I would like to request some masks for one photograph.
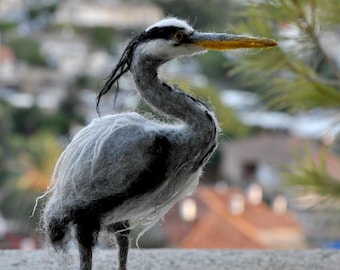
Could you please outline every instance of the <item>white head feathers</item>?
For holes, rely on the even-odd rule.
[[[174,17],[169,17],[161,20],[150,26],[146,29],[146,32],[155,27],[163,27],[172,26],[182,28],[189,32],[194,31],[194,30],[186,21],[178,19]]]

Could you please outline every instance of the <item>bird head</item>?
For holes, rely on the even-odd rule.
[[[194,30],[187,22],[174,18],[166,18],[148,27],[141,35],[141,40],[138,49],[139,53],[150,56],[165,62],[178,57],[184,56],[188,56],[204,52],[208,50],[224,50],[244,48],[263,48],[275,46],[278,44],[274,40],[266,38],[259,38],[242,35],[237,35],[221,33],[205,33]]]
[[[110,90],[113,84],[118,82],[119,78],[125,73],[130,70],[132,62],[142,58],[151,59],[153,63],[159,65],[177,57],[188,56],[205,52],[208,50],[225,50],[243,48],[264,48],[277,46],[277,42],[271,39],[221,33],[205,33],[194,30],[187,22],[176,18],[165,18],[149,27],[144,31],[132,38],[123,53],[118,63],[109,76],[103,88],[98,95],[97,100],[97,111],[100,102],[100,98]]]

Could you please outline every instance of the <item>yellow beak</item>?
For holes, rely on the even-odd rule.
[[[224,50],[244,48],[264,48],[276,46],[279,44],[272,39],[251,37],[242,35],[223,34],[217,33],[204,33],[194,32],[190,39],[194,45],[202,47],[207,49],[214,50]]]

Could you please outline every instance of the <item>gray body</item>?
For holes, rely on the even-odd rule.
[[[200,134],[201,128],[196,127],[196,132],[193,127],[182,124],[174,125],[162,124],[146,118],[136,113],[126,113],[122,114],[110,115],[92,121],[89,125],[76,134],[61,156],[57,164],[54,175],[55,186],[51,197],[45,209],[45,216],[66,213],[70,209],[75,209],[87,204],[88,202],[121,193],[133,178],[141,172],[153,157],[148,151],[154,140],[155,136],[160,135],[164,136],[169,140],[171,147],[166,175],[166,179],[162,179],[162,183],[157,190],[126,201],[122,205],[103,215],[103,223],[108,224],[126,220],[130,220],[132,224],[143,222],[151,222],[150,217],[156,218],[152,224],[164,215],[176,201],[191,192],[197,184],[204,164],[202,160],[207,154],[207,149],[211,149],[214,145],[217,134],[211,126],[214,136],[206,137]]]

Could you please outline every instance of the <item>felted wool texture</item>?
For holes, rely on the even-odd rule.
[[[71,142],[64,151],[58,161],[52,179],[52,195],[46,205],[44,215],[46,224],[53,218],[59,220],[72,219],[66,215],[72,209],[78,209],[86,206],[89,201],[120,193],[126,186],[127,182],[126,175],[136,174],[143,169],[149,157],[146,149],[155,134],[163,134],[168,136],[172,142],[186,152],[190,154],[192,145],[189,141],[189,131],[185,125],[170,126],[151,121],[135,113],[130,113],[106,116],[96,120],[76,134]],[[167,180],[159,189],[157,193],[148,193],[138,198],[132,199],[103,217],[102,223],[109,224],[124,220],[130,220],[133,227],[140,223],[146,226],[145,231],[159,220],[171,208],[174,203],[192,191],[197,184],[201,169],[192,175],[192,167],[189,156],[185,156],[186,161],[182,159],[176,150],[170,154],[173,165],[168,167]]]
[[[173,58],[202,52],[202,50],[191,51],[189,47],[177,51],[173,44],[168,44],[171,48],[171,52],[167,49],[167,41],[161,40],[146,41],[139,44],[140,38],[133,38],[133,45],[129,44],[116,68],[108,81],[108,86],[101,91],[99,97],[109,91],[113,83],[117,81],[124,73],[130,70],[138,91],[142,98],[155,109],[178,121],[178,123],[171,125],[158,122],[144,117],[136,113],[128,113],[105,116],[94,120],[87,126],[77,133],[59,158],[52,179],[52,184],[48,193],[49,198],[44,211],[44,224],[47,231],[50,224],[60,224],[66,233],[72,223],[72,211],[80,209],[86,209],[90,202],[124,193],[132,179],[147,169],[148,164],[157,157],[153,156],[149,151],[157,138],[164,137],[170,145],[167,159],[166,173],[160,184],[155,190],[151,190],[132,198],[125,198],[124,203],[114,208],[100,216],[100,224],[105,225],[129,220],[132,229],[136,224],[142,224],[147,227],[142,233],[163,217],[176,202],[193,191],[197,184],[203,167],[216,149],[219,126],[213,112],[197,99],[163,82],[158,76],[157,71],[158,67],[168,61],[172,53]],[[159,56],[153,53],[157,46]],[[164,54],[160,53],[161,48],[165,49]],[[192,28],[188,26],[188,31],[192,32]]]

